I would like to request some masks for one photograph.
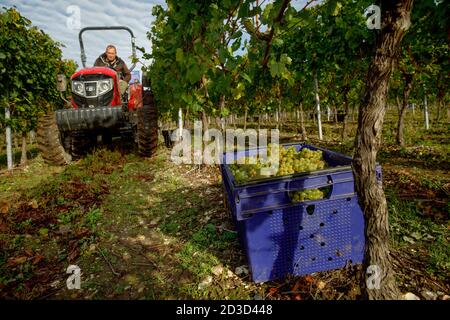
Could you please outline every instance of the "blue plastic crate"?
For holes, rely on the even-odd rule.
[[[228,165],[221,165],[222,177],[228,205],[238,232],[241,243],[245,250],[253,280],[259,282],[282,278],[290,274],[301,275],[341,268],[350,263],[362,263],[364,251],[364,221],[363,214],[358,204],[355,192],[350,157],[328,150],[301,143],[282,145],[285,147],[294,146],[298,151],[305,147],[314,150],[322,150],[327,169],[305,174],[297,174],[289,176],[266,178],[242,184],[236,183]],[[329,191],[324,199],[293,204],[290,198],[290,192],[308,189],[322,188],[327,187]],[[234,152],[235,159],[245,156],[257,155],[258,149]],[[381,169],[378,165],[376,170],[381,181]]]

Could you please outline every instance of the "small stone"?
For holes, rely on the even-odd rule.
[[[208,276],[198,285],[198,289],[201,290],[203,290],[209,286],[212,282],[212,276]]]
[[[239,276],[242,275],[247,275],[249,272],[246,266],[240,266],[235,269],[235,274]]]
[[[218,266],[214,266],[212,269],[212,273],[216,276],[220,276],[223,272],[223,267],[220,265],[216,265]]]
[[[419,300],[421,299],[414,294],[410,292],[407,293],[402,296],[403,301],[404,300]]]
[[[442,300],[450,300],[450,296],[448,295],[444,295],[442,298]]]
[[[403,236],[403,240],[406,242],[411,243],[409,244],[413,244],[415,243],[414,239],[411,238],[407,236]]]
[[[151,219],[150,225],[157,225],[159,223],[160,219],[161,218],[156,218],[152,220]]]
[[[426,299],[427,300],[436,300],[438,296],[437,294],[431,291],[427,290],[423,290],[421,293],[422,297]]]
[[[254,296],[254,300],[264,300],[264,297],[261,295],[257,294]]]
[[[125,281],[129,284],[129,288],[130,287],[137,284],[138,282],[137,276],[133,275],[130,274],[125,276]]]
[[[322,281],[318,281],[317,286],[317,287],[319,290],[323,290],[325,288],[326,284],[326,283]]]
[[[59,228],[59,233],[63,235],[64,235],[70,232],[70,228],[69,227],[65,225],[61,225]]]
[[[126,261],[128,261],[130,258],[130,254],[127,252],[126,252],[122,254],[122,258]]]

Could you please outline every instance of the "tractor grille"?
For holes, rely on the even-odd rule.
[[[85,82],[85,86],[86,96],[89,97],[93,97],[97,96],[97,83],[95,82]]]
[[[107,75],[94,73],[96,74],[89,74],[81,75],[72,79],[72,81],[78,81],[83,82],[85,90],[86,97],[81,96],[73,92],[72,91],[72,96],[75,103],[79,108],[86,108],[101,107],[110,106],[113,99],[114,89],[111,90],[97,97],[98,93],[98,81],[103,80],[112,79]]]
[[[89,98],[89,94],[87,90],[86,89],[86,93],[88,96],[86,98],[72,93],[73,99],[78,108],[86,108],[110,106],[113,99],[113,96],[114,90],[112,90],[98,97],[93,98]]]

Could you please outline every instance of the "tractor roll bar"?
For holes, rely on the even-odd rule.
[[[85,31],[89,31],[110,30],[124,30],[129,32],[131,36],[132,54],[133,61],[135,58],[136,60],[136,53],[135,38],[133,32],[130,28],[123,26],[101,26],[99,27],[86,27],[80,30],[79,34],[79,38],[81,53],[81,59],[83,66],[83,68],[86,68],[86,57],[82,35]],[[135,68],[136,64],[134,61],[132,65],[129,69],[131,71]]]

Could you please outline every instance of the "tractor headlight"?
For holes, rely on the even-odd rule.
[[[76,94],[84,96],[85,95],[85,91],[84,84],[82,82],[78,81],[73,81],[72,84],[72,92],[76,93]]]
[[[98,82],[98,95],[101,95],[109,91],[113,88],[113,80],[111,79],[107,79],[109,80],[102,80]]]

